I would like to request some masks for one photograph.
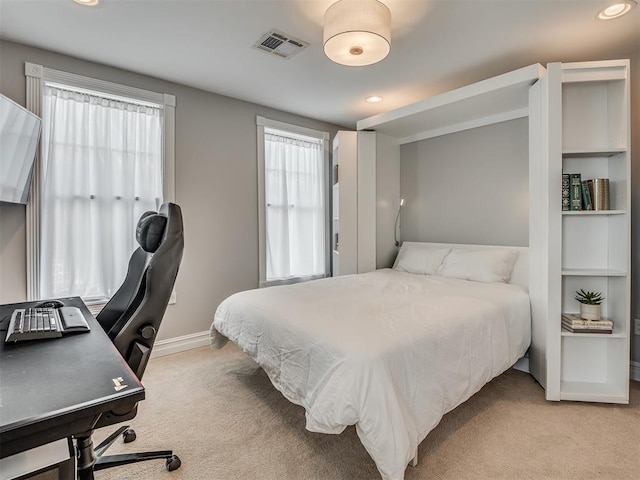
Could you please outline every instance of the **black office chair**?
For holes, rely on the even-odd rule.
[[[171,202],[162,205],[158,213],[147,212],[141,216],[136,229],[136,237],[140,246],[132,255],[124,282],[96,318],[137,377],[141,379],[150,356],[158,330],[171,295],[182,257],[184,244],[182,214],[179,206]],[[171,450],[108,456],[102,455],[121,434],[126,443],[135,440],[135,431],[124,425],[94,449],[91,437],[94,429],[120,423],[136,416],[137,404],[122,411],[113,411],[98,417],[91,431],[74,436],[78,450],[78,479],[83,480],[94,480],[93,472],[102,469],[152,459],[166,459],[166,469],[172,471],[180,467],[181,461]]]

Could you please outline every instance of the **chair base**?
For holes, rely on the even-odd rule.
[[[103,454],[114,442],[122,434],[125,444],[135,440],[136,436],[135,432],[127,426],[123,426],[109,436],[94,449],[91,437],[91,432],[87,435],[77,436],[76,441],[78,452],[78,480],[94,480],[93,472],[113,467],[150,460],[159,459],[165,459],[166,467],[168,471],[173,471],[177,469],[181,466],[181,461],[178,456],[173,454],[172,450],[168,450],[136,453],[103,456]]]
[[[181,462],[178,456],[173,454],[171,450],[165,451],[158,451],[115,455],[111,455],[97,458],[93,470],[96,471],[112,467],[134,463],[154,459],[165,459],[167,471],[171,471],[175,470],[181,466]]]

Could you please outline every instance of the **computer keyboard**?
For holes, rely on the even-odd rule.
[[[61,337],[64,333],[82,332],[86,332],[90,330],[85,318],[81,311],[75,307],[50,308],[42,307],[32,307],[34,308],[16,309],[12,314],[4,343]]]
[[[9,325],[5,342],[52,338],[62,336],[63,326],[57,309],[51,308],[29,308],[25,309],[16,309],[12,314]]]

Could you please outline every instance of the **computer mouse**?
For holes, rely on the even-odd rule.
[[[38,305],[38,307],[43,308],[60,308],[64,306],[64,303],[61,302],[57,300],[50,300],[42,303]]]

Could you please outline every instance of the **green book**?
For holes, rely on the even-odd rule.
[[[566,211],[570,210],[570,174],[562,174],[562,211]]]
[[[571,211],[577,211],[582,210],[582,197],[581,174],[577,173],[578,174],[570,174],[570,189]]]
[[[593,210],[593,208],[590,191],[588,187],[588,180],[584,180],[580,183],[582,183],[582,200],[583,200],[582,204],[583,210]]]

